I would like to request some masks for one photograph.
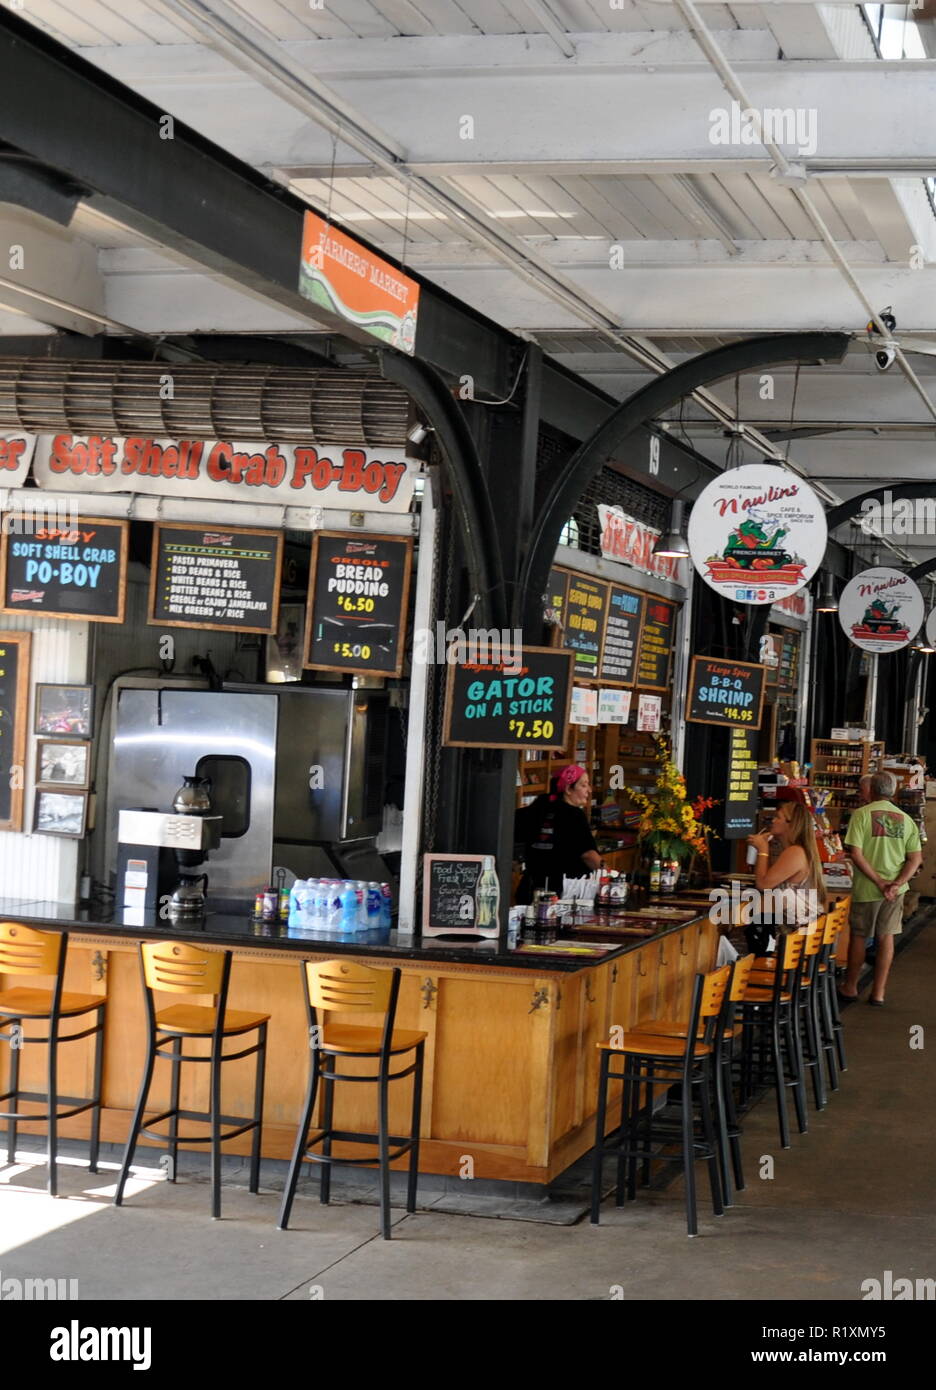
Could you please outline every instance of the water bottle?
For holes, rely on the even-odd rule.
[[[375,880],[367,883],[366,893],[367,913],[367,930],[377,930],[381,927],[383,914],[383,900],[380,886]]]
[[[329,881],[331,896],[331,909],[329,917],[330,926],[335,930],[340,930],[340,925],[342,913],[342,894],[345,882],[335,879]]]
[[[392,898],[391,887],[387,882],[380,885],[381,895],[381,913],[380,924],[382,929],[390,929],[392,922]]]
[[[316,878],[310,878],[307,882],[307,888],[304,903],[304,917],[307,930],[318,930],[321,926],[322,914],[321,910],[320,893],[321,881]]]
[[[305,880],[297,879],[292,886],[290,890],[289,900],[288,927],[296,927],[301,925],[300,909],[299,904],[299,895],[300,891],[305,885]]]
[[[333,928],[334,914],[332,904],[332,886],[329,880],[322,879],[317,881],[314,889],[314,903],[313,912],[316,928],[321,932],[328,932]]]
[[[353,882],[358,904],[357,925],[358,931],[366,932],[368,928],[367,887],[367,882],[358,880]]]
[[[358,898],[355,885],[352,881],[344,880],[339,897],[340,903],[340,913],[339,928],[342,933],[348,934],[355,933],[358,928]]]

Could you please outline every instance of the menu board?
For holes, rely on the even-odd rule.
[[[592,579],[577,573],[570,573],[565,620],[564,645],[575,652],[574,675],[576,679],[599,679],[602,642],[607,610],[609,586],[607,582]]]
[[[124,617],[129,522],[88,517],[57,525],[51,522],[38,526],[36,516],[5,515],[2,551],[0,555],[0,589],[3,611],[98,622],[121,623]]]
[[[611,584],[609,594],[604,643],[600,671],[602,681],[607,683],[633,685],[645,596],[616,584]]]
[[[452,665],[448,667],[443,736],[444,746],[520,749],[524,748],[563,749],[566,743],[572,683],[573,654],[564,649],[525,647],[509,661],[489,659]]]
[[[643,621],[638,647],[636,684],[640,689],[664,691],[668,689],[673,634],[678,605],[646,594]]]
[[[740,839],[756,832],[759,801],[758,767],[754,731],[748,727],[732,727],[729,734],[730,740],[728,774],[725,801],[724,835],[726,839]]]
[[[157,524],[154,528],[149,601],[149,623],[154,625],[275,634],[280,584],[283,537],[282,532],[231,527]]]
[[[425,854],[423,862],[423,907],[422,926],[423,934],[431,936],[442,934],[478,934],[475,925],[477,900],[476,895],[484,859],[484,855]]]
[[[736,724],[755,729],[760,728],[765,682],[765,669],[763,665],[724,659],[693,656],[690,675],[686,717],[691,721],[729,726]]]
[[[403,664],[404,646],[402,639],[406,617],[412,558],[412,538],[358,533],[318,532],[313,539],[304,663],[307,668],[400,676]]]
[[[28,716],[27,708],[31,634],[24,632],[0,632],[0,831],[20,831],[22,827],[25,746]]]
[[[564,627],[566,620],[566,607],[569,579],[568,572],[555,568],[550,571],[545,604],[545,609],[552,623],[560,627]]]

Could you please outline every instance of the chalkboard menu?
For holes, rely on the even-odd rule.
[[[566,620],[566,607],[569,579],[568,572],[555,568],[550,571],[548,589],[546,597],[545,608],[553,624],[564,627]]]
[[[740,726],[731,728],[729,732],[730,743],[728,773],[725,801],[724,835],[726,839],[740,839],[754,833],[757,827],[759,799],[758,767],[754,731],[748,727]]]
[[[573,654],[563,649],[526,647],[508,657],[472,661],[449,666],[446,693],[443,744],[449,746],[517,749],[521,748],[562,749],[566,743],[571,695]]]
[[[636,684],[641,690],[668,690],[671,653],[677,609],[677,605],[650,595],[645,595],[645,610],[638,648]]]
[[[412,540],[406,537],[355,533],[318,532],[314,537],[310,570],[308,612],[304,664],[307,668],[400,676],[403,663],[403,632],[406,619],[412,555]]]
[[[484,855],[426,854],[424,858],[423,877],[423,911],[422,926],[423,934],[428,936],[451,935],[491,935],[489,931],[482,932],[475,926],[477,889],[484,862]]]
[[[52,519],[37,524],[36,516],[11,514],[5,517],[0,572],[3,611],[98,622],[121,623],[124,617],[129,523],[89,517],[56,524]]]
[[[155,625],[271,634],[275,632],[279,594],[283,538],[281,532],[225,526],[159,525],[154,527],[148,622]]]
[[[25,748],[28,713],[27,707],[31,634],[2,632],[0,636],[0,830],[22,830],[22,814]]]
[[[564,634],[564,645],[575,652],[574,675],[576,679],[599,679],[601,652],[607,607],[609,586],[607,582],[592,579],[575,572],[569,574]]]
[[[693,656],[686,716],[690,721],[728,726],[743,725],[751,729],[760,729],[766,671],[763,665],[717,658]]]
[[[611,584],[609,596],[604,643],[600,671],[602,683],[632,685],[634,681],[639,639],[645,596],[616,584]]]

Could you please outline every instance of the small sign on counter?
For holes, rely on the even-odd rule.
[[[485,856],[466,854],[424,854],[423,859],[423,901],[422,932],[425,937],[490,935],[490,932],[481,932],[475,925],[477,910],[477,892]]]
[[[269,530],[255,531],[235,526],[154,525],[148,623],[154,625],[240,631],[265,634],[275,633],[279,597],[283,533]]]

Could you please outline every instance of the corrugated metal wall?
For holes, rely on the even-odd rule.
[[[823,5],[819,7],[819,12],[833,40],[840,58],[845,61],[874,61],[876,57],[875,49],[870,33],[857,5],[852,7]]]
[[[26,752],[24,812],[24,833],[0,832],[0,894],[4,897],[70,902],[75,898],[81,841],[43,834],[32,835],[35,779],[34,774],[36,743],[33,730],[36,683],[69,683],[84,684],[87,680],[89,625],[83,622],[35,618],[24,615],[0,615],[0,627],[8,631],[27,631],[33,634],[31,659],[28,735]]]

